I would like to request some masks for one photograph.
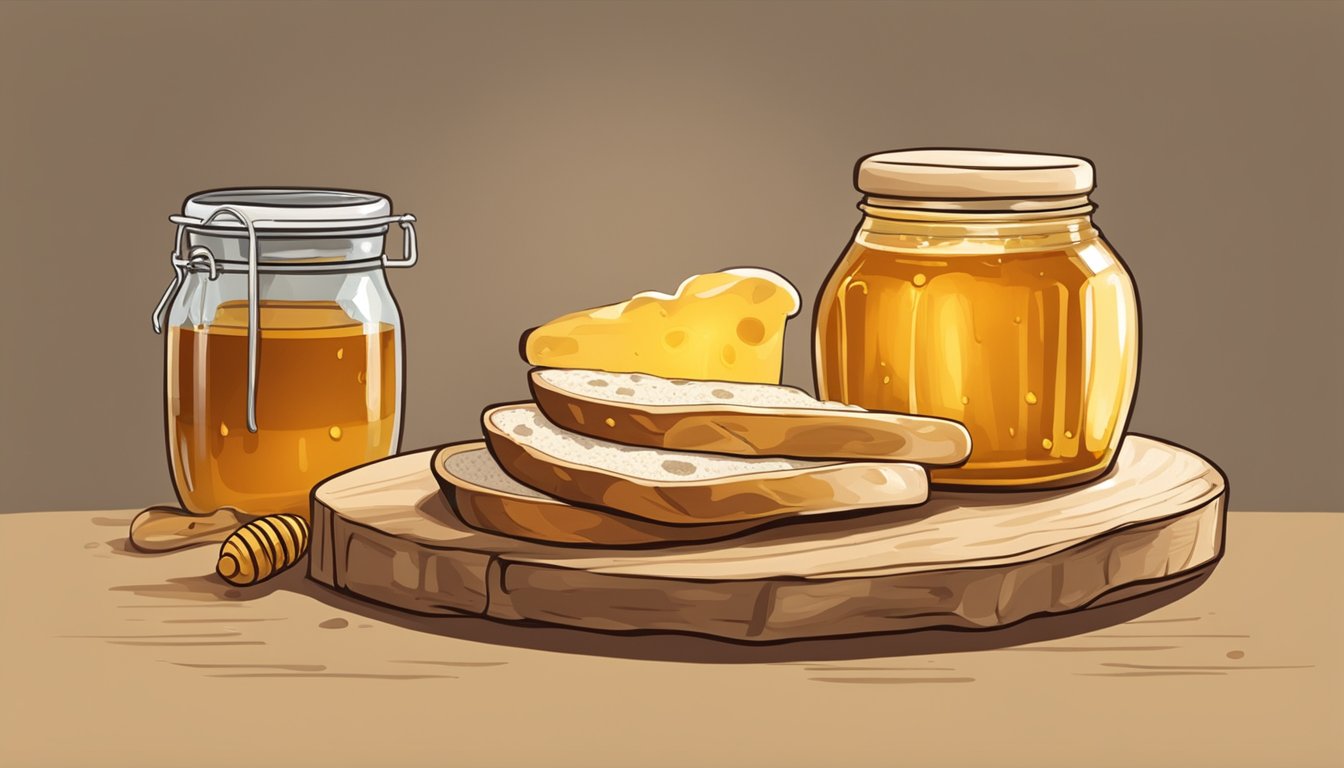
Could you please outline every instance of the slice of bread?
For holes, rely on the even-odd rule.
[[[538,368],[531,371],[530,384],[536,402],[550,421],[567,430],[628,445],[744,456],[781,456],[811,459],[856,459],[897,461],[936,465],[955,465],[964,462],[970,453],[970,435],[960,423],[943,419],[865,410],[857,406],[818,400],[800,389],[777,385],[661,378],[644,374],[625,374],[587,370]]]
[[[483,428],[492,454],[509,475],[528,486],[574,503],[611,509],[644,518],[674,524],[719,523],[920,504],[928,498],[927,474],[918,465],[886,462],[803,461],[783,458],[745,458],[634,447],[568,432],[551,423],[532,402],[490,407],[483,415]]]
[[[438,483],[454,512],[467,525],[485,531],[544,543],[619,547],[708,541],[728,537],[762,525],[763,521],[700,525],[670,525],[602,510],[573,505],[520,484],[505,473],[481,441],[446,446],[435,453],[432,469]]]

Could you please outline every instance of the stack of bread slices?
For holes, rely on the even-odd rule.
[[[960,424],[947,420],[865,410],[856,406],[818,400],[799,389],[771,384],[681,379],[584,369],[534,368],[529,375],[533,400],[489,407],[482,416],[484,440],[446,446],[435,455],[433,470],[454,511],[470,526],[506,535],[551,543],[621,546],[713,540],[792,518],[923,504],[928,494],[927,466],[956,465],[970,454],[970,437]]]

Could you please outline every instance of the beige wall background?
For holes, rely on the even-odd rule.
[[[851,165],[863,153],[902,146],[965,145],[1075,153],[1091,157],[1099,168],[1098,222],[1132,268],[1141,294],[1145,339],[1134,429],[1188,444],[1218,461],[1231,476],[1233,506],[1241,509],[1344,510],[1337,476],[1344,425],[1341,325],[1341,45],[1344,3],[567,4],[45,3],[0,3],[0,222],[3,226],[1,510],[125,507],[172,499],[162,440],[162,348],[148,317],[169,277],[170,213],[194,190],[232,185],[312,185],[378,189],[421,218],[422,263],[391,276],[409,335],[406,449],[468,437],[484,404],[525,395],[517,334],[563,311],[611,301],[641,289],[673,287],[684,275],[747,262],[775,268],[812,296],[858,220]],[[810,388],[810,317],[806,312],[790,325],[785,378]]]

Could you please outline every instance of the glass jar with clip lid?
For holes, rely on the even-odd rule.
[[[310,488],[329,475],[397,452],[401,437],[404,349],[401,315],[386,281],[385,269],[410,267],[418,260],[413,214],[393,215],[391,200],[379,194],[327,189],[259,188],[211,190],[187,197],[181,214],[169,217],[178,227],[171,261],[175,276],[153,313],[154,329],[165,337],[165,433],[174,486],[183,507],[200,514],[227,505],[255,515],[290,513],[307,517]],[[382,249],[391,224],[403,229],[403,257],[389,260]]]

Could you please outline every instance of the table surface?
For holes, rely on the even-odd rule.
[[[624,636],[468,618],[428,618],[399,613],[329,590],[292,571],[254,588],[235,590],[212,575],[215,546],[153,556],[128,550],[124,534],[134,511],[0,514],[3,664],[0,668],[0,765],[257,766],[348,765],[891,765],[1341,765],[1344,759],[1344,623],[1341,619],[1339,551],[1344,542],[1344,513],[1230,513],[1226,555],[1203,583],[1079,614],[1034,620],[993,632],[930,632],[757,646],[670,635]]]

